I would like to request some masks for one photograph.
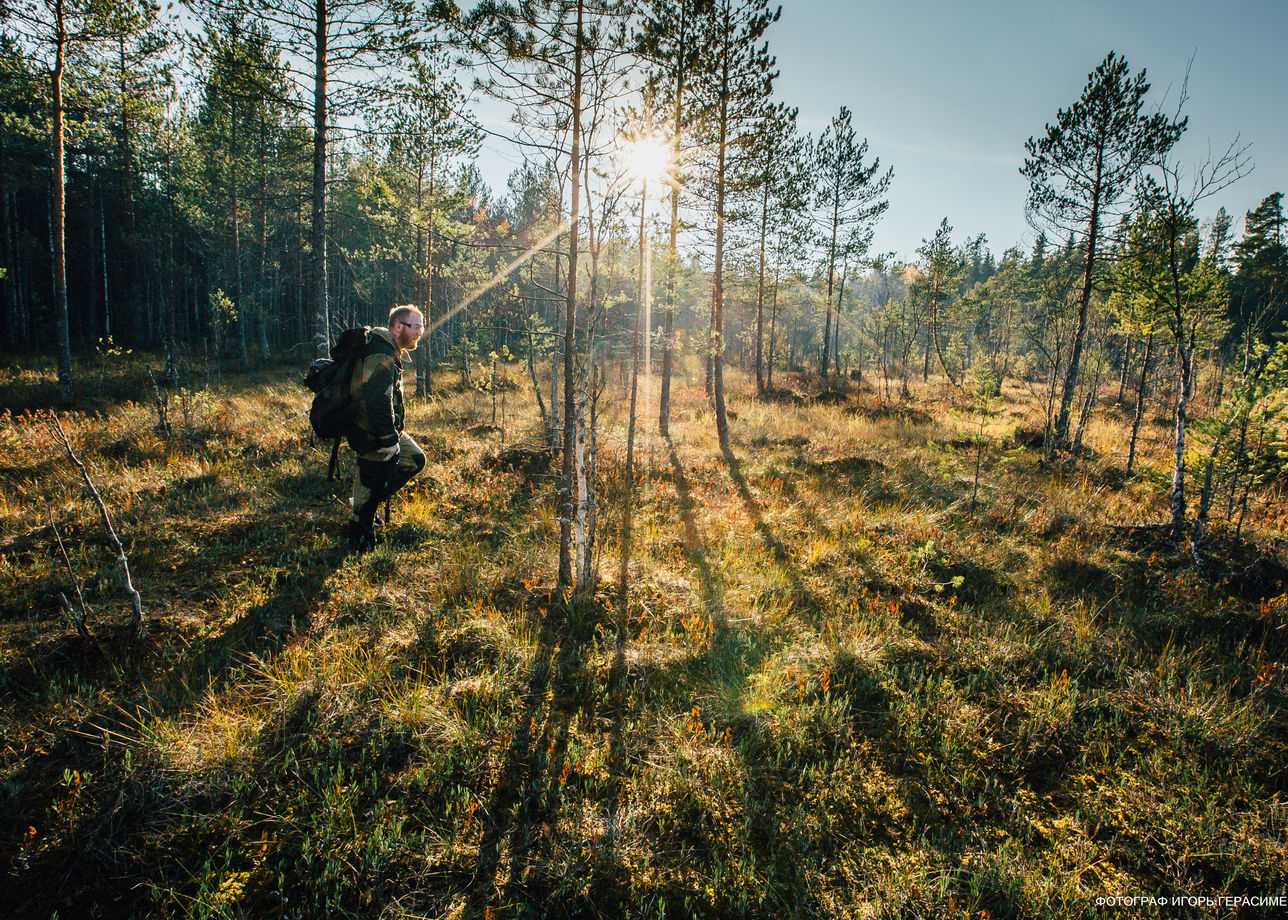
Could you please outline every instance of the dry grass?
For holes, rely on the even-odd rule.
[[[447,384],[433,401],[412,404],[408,425],[430,457],[426,473],[397,504],[386,544],[364,558],[344,555],[338,542],[345,490],[324,484],[325,454],[305,437],[304,393],[283,376],[200,393],[185,429],[161,435],[144,393],[63,419],[113,509],[146,603],[150,637],[130,643],[116,573],[90,505],[39,418],[8,415],[0,426],[0,590],[7,600],[0,628],[4,806],[14,820],[0,834],[6,868],[0,900],[14,915],[371,917],[572,915],[1093,917],[1104,895],[1280,894],[1286,879],[1283,599],[1205,568],[1151,533],[1118,528],[1163,519],[1166,444],[1147,441],[1140,478],[1121,483],[1123,421],[1099,415],[1085,435],[1092,454],[1076,467],[1050,470],[1012,438],[1036,416],[1018,388],[985,413],[935,387],[917,394],[913,412],[887,412],[867,394],[792,405],[733,399],[736,468],[722,458],[700,389],[680,387],[670,439],[642,443],[630,608],[615,610],[608,591],[570,611],[555,590],[554,467],[498,462],[504,446],[537,440],[526,388],[508,393],[504,430],[489,431],[491,400]],[[600,573],[616,573],[615,504],[621,493],[622,421],[605,412]],[[56,599],[70,588],[46,516],[57,520],[92,608],[93,642],[76,639]]]

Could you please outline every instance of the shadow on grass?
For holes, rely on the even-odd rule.
[[[764,519],[763,508],[753,494],[741,469],[741,462],[730,450],[723,453],[730,475],[758,534],[776,564],[791,585],[793,594],[808,611],[822,614],[825,610],[825,605],[802,580],[794,558]]]
[[[697,510],[683,464],[672,440],[668,434],[665,438],[671,470],[671,477],[676,489],[683,531],[683,549],[685,557],[698,571],[703,608],[708,614],[723,618],[724,612],[724,594],[722,585],[717,580],[707,557],[706,548],[697,523]]]
[[[871,506],[878,507],[895,505],[904,500],[904,494],[889,483],[888,466],[883,461],[856,455],[815,462],[798,456],[794,462],[803,473],[815,481],[820,489],[835,493],[842,498],[850,498],[851,493],[858,492]]]
[[[557,862],[550,850],[563,800],[565,779],[569,776],[568,749],[572,726],[576,720],[609,717],[613,770],[623,769],[620,698],[624,661],[620,642],[612,662],[603,713],[596,701],[593,675],[584,667],[583,657],[594,641],[599,612],[594,600],[555,604],[542,621],[530,678],[511,722],[514,727],[497,779],[483,811],[482,834],[466,896],[467,916],[491,916],[508,904],[559,904],[569,913],[590,909],[589,892],[583,888],[584,879],[553,877],[547,868]]]
[[[0,806],[11,819],[0,833],[0,853],[13,854],[11,870],[0,878],[0,914],[9,906],[13,916],[35,915],[65,905],[98,905],[97,916],[131,916],[133,903],[146,892],[121,893],[116,879],[122,871],[120,852],[134,846],[141,850],[150,812],[168,781],[158,774],[153,781],[139,781],[122,760],[141,726],[185,710],[214,688],[239,677],[241,664],[275,656],[297,628],[303,628],[325,592],[326,579],[340,566],[346,551],[336,542],[274,580],[266,597],[217,630],[196,639],[173,619],[148,622],[149,635],[140,642],[127,638],[123,627],[94,624],[95,638],[88,640],[66,635],[35,645],[0,671],[0,693],[11,716],[30,723],[58,717],[60,724],[0,785]],[[100,688],[89,707],[70,724],[48,709],[48,687]],[[257,519],[226,527],[211,538],[247,548],[265,525]],[[21,832],[36,827],[39,834],[60,829],[63,814],[76,815],[76,831],[55,833],[52,843],[26,853]],[[60,799],[70,770],[86,779],[73,808]],[[196,574],[216,568],[210,559],[195,558],[185,565]],[[280,547],[290,544],[290,526],[274,534]],[[291,516],[275,505],[263,514]]]
[[[1118,551],[1110,565],[1064,556],[1055,557],[1046,570],[1046,579],[1060,596],[1081,598],[1132,633],[1137,646],[1157,655],[1170,645],[1194,646],[1207,644],[1214,648],[1257,647],[1276,660],[1288,654],[1288,636],[1268,601],[1288,590],[1288,570],[1272,549],[1214,530],[1192,545],[1188,539],[1177,540],[1167,525],[1136,525],[1110,528],[1096,538]]]
[[[166,361],[163,353],[153,354],[138,354],[123,362],[120,357],[113,357],[105,364],[93,358],[75,358],[72,365],[75,396],[69,400],[58,385],[51,361],[35,381],[26,375],[0,386],[0,405],[18,414],[47,410],[83,412],[97,417],[130,402],[152,406],[156,395],[147,373],[150,367],[163,393],[175,391],[162,382]],[[308,363],[274,363],[245,372],[225,370],[218,363],[196,359],[181,362],[180,382],[199,391],[207,389],[208,384],[229,395],[256,389],[269,382],[302,381]]]

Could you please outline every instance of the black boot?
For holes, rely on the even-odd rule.
[[[358,463],[359,476],[363,485],[369,490],[369,496],[362,506],[353,508],[353,516],[349,525],[348,536],[351,549],[361,554],[374,548],[378,541],[375,530],[382,522],[377,513],[378,506],[389,494],[388,483],[395,470],[395,461],[369,461],[359,458]]]
[[[350,551],[360,554],[373,550],[376,545],[377,541],[373,523],[368,524],[353,518],[347,525],[346,530]]]

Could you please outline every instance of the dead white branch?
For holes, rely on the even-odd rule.
[[[49,415],[54,429],[67,451],[69,458],[78,469],[99,510],[102,522],[110,540],[116,550],[121,567],[124,586],[131,599],[134,614],[133,625],[136,633],[141,633],[143,628],[143,615],[141,597],[132,583],[127,556],[121,542],[114,529],[107,508],[89,475],[86,466],[75,454],[68,438],[62,428],[56,415],[50,410]]]

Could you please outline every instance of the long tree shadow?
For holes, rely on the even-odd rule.
[[[715,576],[707,556],[706,548],[698,526],[696,513],[697,509],[684,468],[673,441],[668,433],[665,437],[673,481],[676,488],[683,531],[683,550],[686,559],[697,568],[704,610],[723,617],[724,605],[723,588]]]
[[[542,620],[530,678],[513,721],[514,728],[499,775],[483,813],[483,830],[466,900],[469,915],[487,916],[501,904],[516,902],[530,882],[526,870],[540,865],[539,855],[548,836],[547,829],[557,815],[571,726],[579,713],[594,705],[587,689],[591,682],[582,666],[582,653],[593,642],[594,626],[589,608],[590,603],[557,603]],[[504,884],[499,886],[503,862],[506,866]]]
[[[515,727],[500,774],[484,812],[484,827],[474,871],[467,884],[467,916],[489,916],[517,908],[520,915],[611,916],[621,907],[623,871],[615,845],[617,820],[631,768],[631,739],[625,730],[629,696],[638,693],[678,713],[687,712],[699,687],[740,687],[747,675],[762,663],[768,651],[742,631],[721,631],[708,646],[675,660],[627,663],[624,640],[615,644],[606,681],[599,684],[582,660],[594,641],[595,624],[584,607],[547,617],[539,636],[532,674],[512,721]],[[602,807],[607,835],[578,852],[579,877],[551,873],[560,864],[560,848],[569,842],[559,820],[570,797],[581,795],[581,804]],[[607,780],[594,794],[580,790],[580,764],[572,765],[569,748],[574,725],[597,726],[608,748]],[[733,708],[719,719],[730,722],[738,717]]]
[[[826,607],[801,578],[795,559],[765,520],[763,507],[753,494],[741,469],[741,462],[730,449],[722,451],[730,476],[759,536],[775,562],[792,587],[793,594],[809,611],[823,612]]]
[[[18,829],[48,824],[47,805],[59,795],[60,779],[70,771],[95,774],[94,788],[86,793],[102,805],[100,815],[87,812],[74,846],[66,841],[40,851],[0,896],[0,904],[24,905],[34,896],[21,879],[49,879],[73,872],[79,880],[71,887],[91,898],[111,898],[113,867],[110,855],[140,830],[141,824],[121,823],[119,815],[144,814],[156,795],[126,779],[120,763],[130,745],[117,743],[137,738],[146,725],[181,711],[226,681],[235,680],[246,663],[273,657],[308,619],[325,592],[327,578],[340,566],[345,554],[338,542],[316,554],[305,564],[275,580],[271,592],[217,630],[194,641],[181,625],[166,621],[153,622],[146,640],[136,642],[120,629],[100,629],[93,640],[68,635],[38,645],[0,672],[0,693],[11,713],[30,712],[27,722],[42,717],[46,686],[71,680],[87,686],[102,685],[106,691],[87,712],[50,735],[40,751],[25,758],[0,786],[0,806],[12,819],[0,833],[0,851],[13,852],[19,847]],[[254,520],[240,522],[219,538],[244,539],[264,525]],[[49,798],[24,794],[33,789],[47,790]]]

